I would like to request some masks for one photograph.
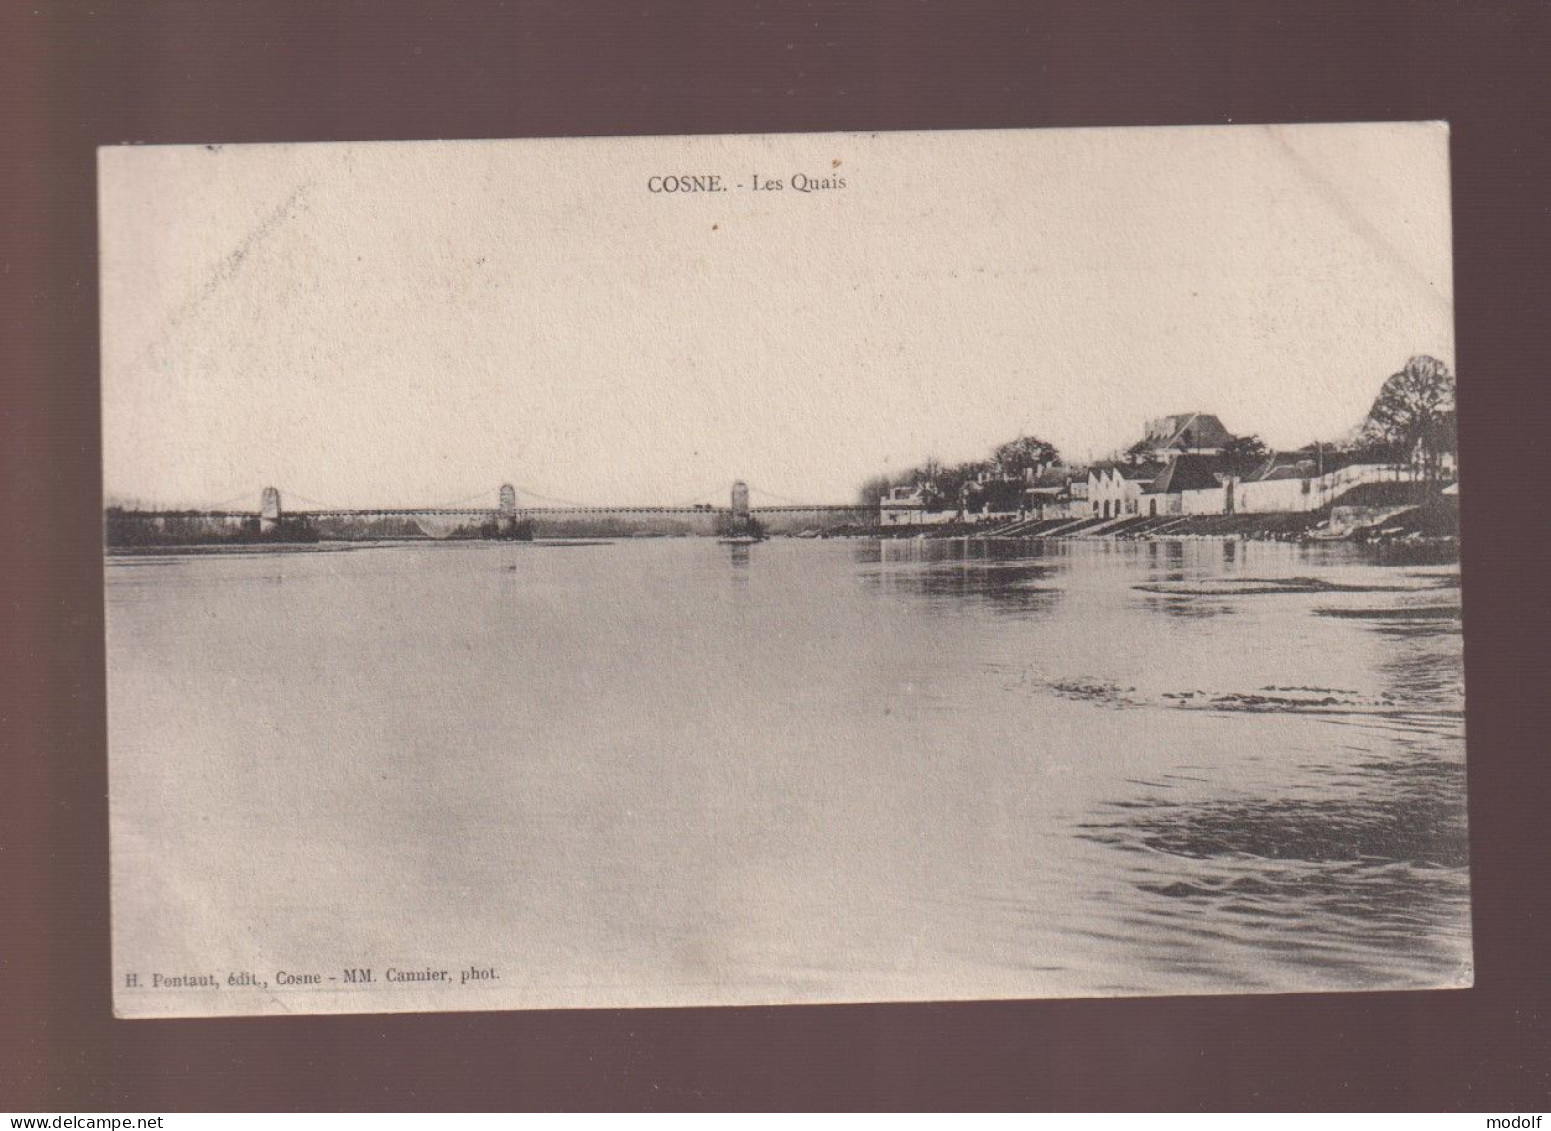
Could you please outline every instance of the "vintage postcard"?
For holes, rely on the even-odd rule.
[[[122,1017],[707,1005],[1439,988],[1471,985],[1448,133],[1444,123],[109,148],[99,151],[107,642],[114,1004]]]

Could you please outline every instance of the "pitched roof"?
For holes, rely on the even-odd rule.
[[[1166,494],[1189,490],[1212,489],[1220,486],[1221,461],[1216,456],[1193,454],[1182,454],[1175,457],[1146,491],[1150,494]]]
[[[1145,461],[1137,463],[1111,460],[1094,462],[1087,469],[1090,475],[1101,476],[1106,472],[1112,472],[1124,479],[1131,480],[1150,481],[1167,466],[1160,461]]]
[[[1116,467],[1116,471],[1123,479],[1150,482],[1166,470],[1167,465],[1154,461],[1147,461],[1135,465],[1127,464],[1122,464]]]
[[[1168,416],[1148,421],[1145,442],[1156,448],[1220,448],[1234,438],[1213,413],[1191,412]]]
[[[1316,475],[1316,462],[1308,453],[1298,452],[1273,452],[1245,477],[1245,481],[1261,481],[1308,478]]]

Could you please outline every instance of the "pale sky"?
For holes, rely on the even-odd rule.
[[[105,490],[166,505],[256,504],[261,486],[278,485],[289,503],[427,505],[493,495],[502,481],[551,498],[597,504],[721,502],[735,477],[773,498],[849,502],[862,479],[921,461],[973,459],[1022,432],[1052,440],[1072,462],[1130,444],[1150,417],[1199,409],[1283,448],[1342,436],[1362,417],[1384,379],[1417,352],[1454,364],[1447,129],[1438,123],[1411,124],[116,148],[100,151]],[[667,195],[646,190],[652,175],[719,174],[728,192]],[[794,174],[845,179],[844,189],[793,192]],[[785,183],[781,192],[753,192],[753,175]]]

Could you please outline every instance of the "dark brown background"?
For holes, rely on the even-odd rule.
[[[874,1107],[1545,1109],[1551,1090],[1548,730],[1546,539],[1548,125],[1551,7],[1528,3],[1089,4],[465,3],[17,3],[0,8],[0,259],[4,525],[0,704],[0,1110]],[[1452,120],[1462,440],[1468,470],[1465,565],[1471,810],[1479,984],[1465,992],[854,1007],[116,1022],[110,1016],[100,528],[94,149],[98,144],[1405,119]]]

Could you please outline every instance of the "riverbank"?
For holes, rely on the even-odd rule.
[[[988,538],[1030,540],[1073,539],[1118,540],[1188,540],[1201,539],[1293,542],[1346,541],[1371,544],[1399,542],[1457,545],[1459,533],[1457,502],[1446,498],[1404,508],[1325,508],[1311,512],[1176,516],[1135,516],[1123,518],[1064,518],[1018,522],[1006,520],[943,523],[926,526],[836,530],[833,535],[874,536],[884,538]]]
[[[916,526],[882,527],[866,523],[850,523],[780,535],[793,538],[961,539],[966,538],[1028,541],[1059,540],[1172,541],[1181,540],[1221,540],[1308,543],[1345,542],[1373,545],[1416,545],[1458,553],[1458,503],[1449,496],[1412,506],[1347,506],[1297,513],[1058,519],[1014,521],[1006,518]],[[253,531],[227,530],[224,537],[211,537],[208,531],[159,530],[160,539],[108,540],[107,550],[113,554],[143,554],[337,548],[377,545],[387,542],[447,543],[451,542],[531,540],[531,528],[503,538],[474,528],[441,538],[395,532],[368,539],[335,537],[329,532],[306,531],[310,537],[286,538],[283,531],[256,538]],[[608,539],[540,536],[535,540],[542,545],[597,544]],[[650,538],[693,538],[697,535],[681,531],[668,534],[634,534]]]

